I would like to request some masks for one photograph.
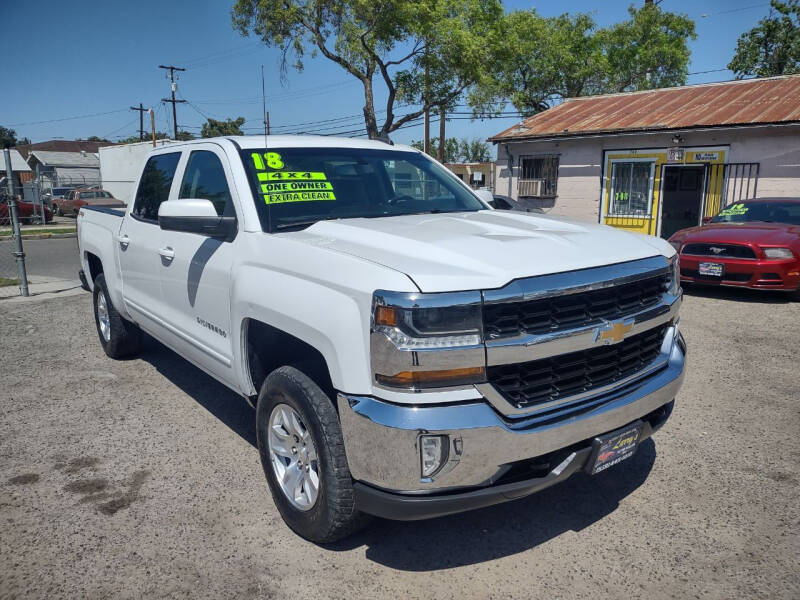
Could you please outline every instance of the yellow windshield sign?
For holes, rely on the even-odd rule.
[[[293,202],[314,201],[321,201],[336,200],[335,195],[330,191],[304,191],[302,192],[294,192],[271,194],[264,194],[264,199],[267,204],[273,204]]]
[[[276,172],[261,172],[257,174],[260,181],[275,181],[298,180],[325,180],[326,176],[325,173],[319,172],[309,172],[287,171],[280,171]]]
[[[736,204],[721,211],[719,216],[730,216],[743,215],[747,213],[748,207],[744,204]]]
[[[332,184],[328,182],[325,172],[297,171],[281,171],[285,166],[282,156],[275,152],[253,153],[251,155],[263,195],[265,203],[269,205],[282,203],[312,201],[325,201],[336,200]],[[276,170],[267,172],[267,168]]]

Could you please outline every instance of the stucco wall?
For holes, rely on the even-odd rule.
[[[520,174],[520,156],[559,155],[559,176],[556,200],[528,201],[532,205],[549,209],[552,214],[581,220],[598,221],[602,186],[603,150],[651,148],[667,148],[673,146],[671,134],[641,134],[554,141],[499,143],[496,173],[496,193],[509,194],[509,159],[507,149],[511,152],[513,167],[513,181],[509,195],[517,199],[516,185]],[[683,138],[681,147],[702,146],[729,146],[728,162],[759,162],[760,166],[757,196],[800,196],[800,126],[679,133]]]

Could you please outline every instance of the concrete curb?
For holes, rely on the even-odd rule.
[[[78,295],[84,292],[79,280],[54,280],[35,282],[36,277],[28,284],[30,296],[26,297],[19,295],[0,298],[0,306],[9,304],[30,302],[38,300],[43,300],[66,296]]]

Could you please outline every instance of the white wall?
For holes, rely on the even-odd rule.
[[[99,148],[100,170],[103,188],[112,193],[114,197],[128,204],[135,192],[133,188],[142,168],[146,157],[153,148],[152,141],[129,144],[103,147]],[[176,142],[168,140],[157,140],[157,147]]]
[[[664,148],[672,146],[672,133],[625,135],[554,141],[530,142],[513,142],[508,145],[513,161],[513,179],[510,196],[517,198],[516,184],[520,173],[520,156],[559,154],[559,176],[556,199],[535,201],[532,205],[538,205],[556,215],[597,222],[599,214],[603,150],[613,150],[643,148]],[[681,132],[683,147],[700,146],[729,146],[728,162],[741,163],[760,162],[757,196],[800,196],[800,125],[731,130]],[[496,176],[496,191],[504,195],[509,193],[508,156],[505,143],[499,143]]]

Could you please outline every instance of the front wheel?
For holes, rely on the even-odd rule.
[[[288,526],[302,537],[317,543],[330,543],[348,536],[363,526],[369,518],[355,509],[353,485],[346,458],[343,439],[337,413],[330,399],[314,381],[295,367],[285,366],[277,369],[268,376],[261,387],[256,412],[257,441],[262,464],[275,504]]]
[[[93,301],[96,326],[101,345],[108,356],[115,359],[123,358],[134,354],[138,351],[141,340],[141,331],[136,325],[125,320],[112,304],[103,273],[101,273],[94,279]]]

